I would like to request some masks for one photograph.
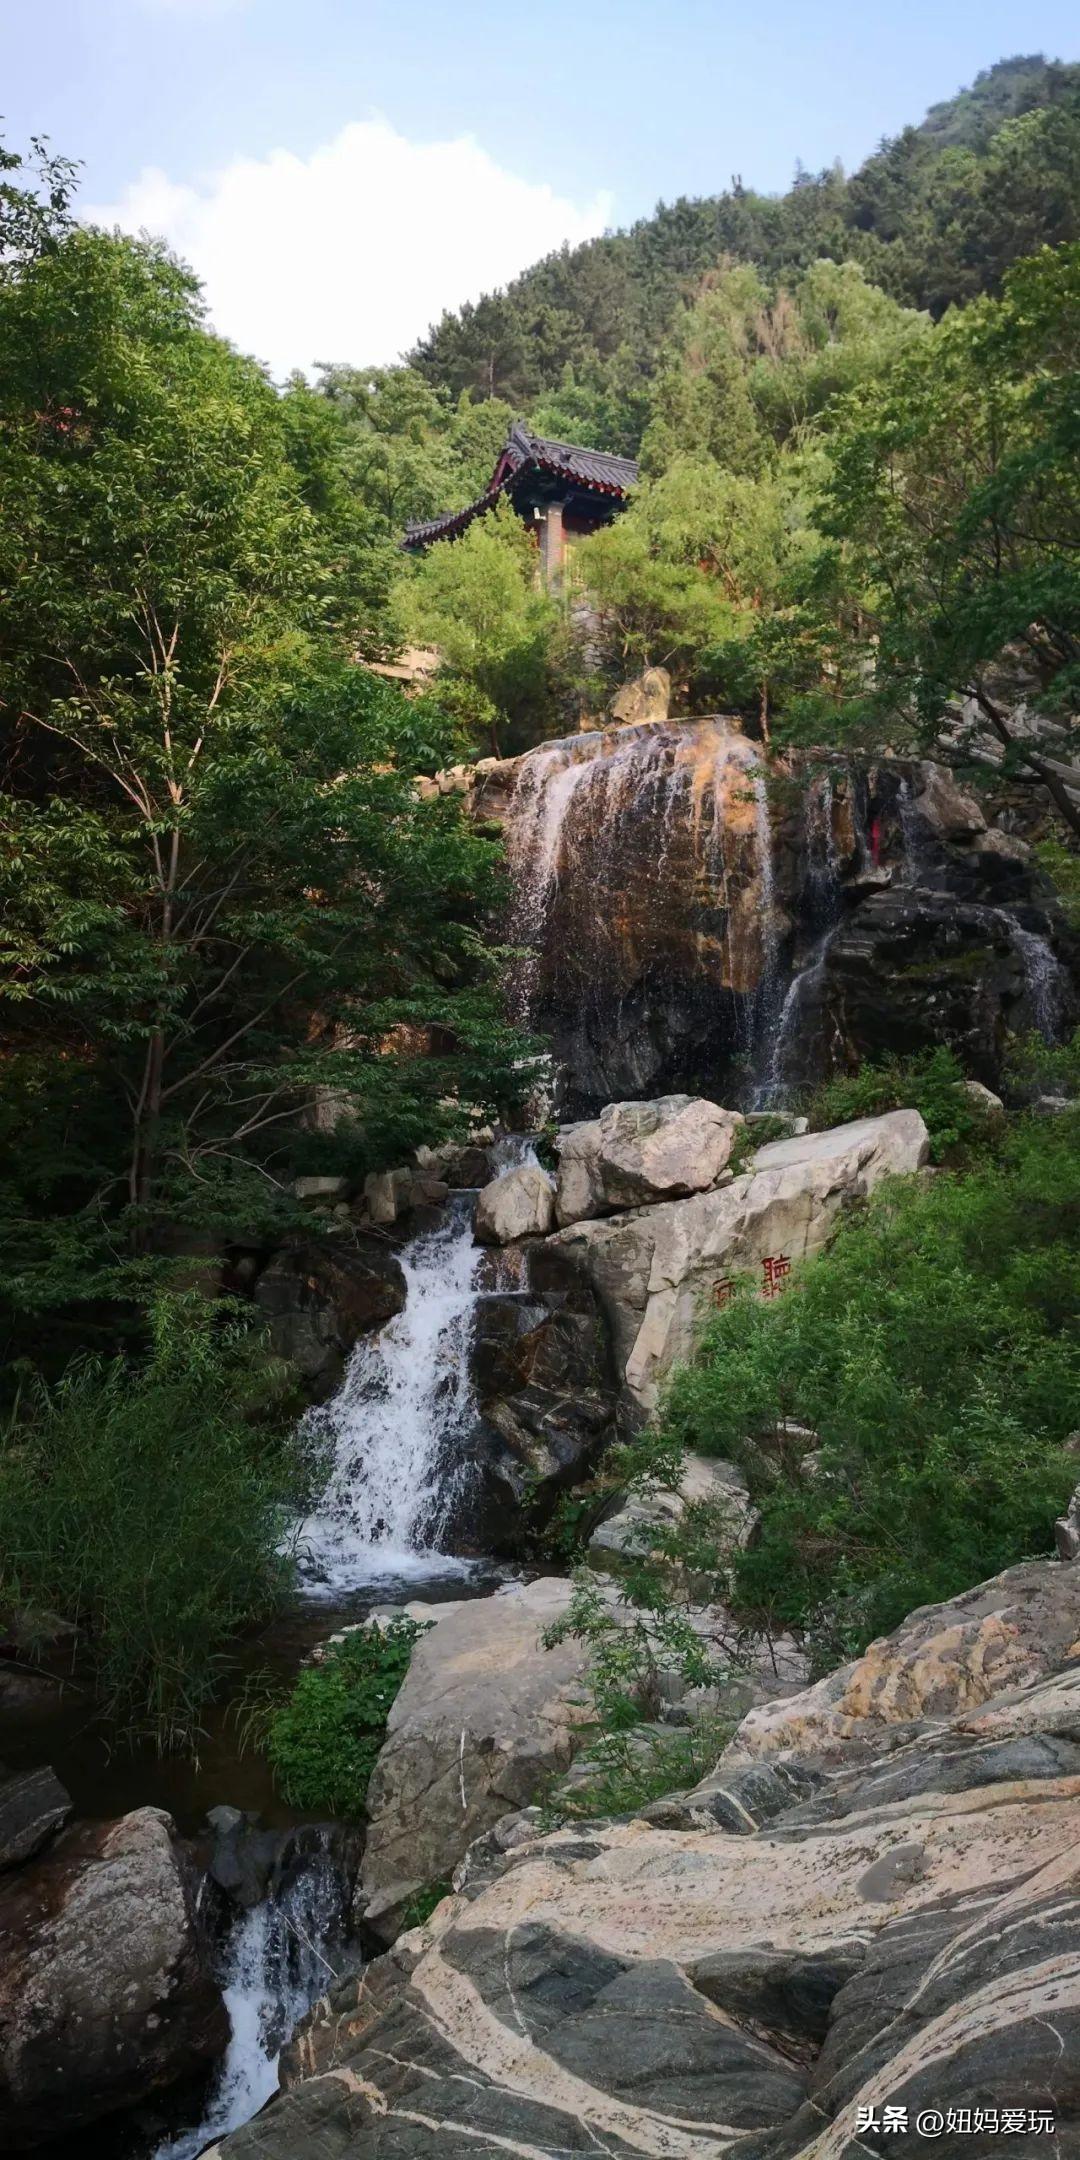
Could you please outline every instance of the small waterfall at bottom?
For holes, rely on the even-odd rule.
[[[313,1430],[330,1444],[331,1474],[317,1511],[304,1523],[301,1541],[301,1573],[308,1595],[327,1597],[354,1590],[381,1578],[466,1572],[468,1564],[438,1550],[467,1471],[461,1453],[474,1408],[469,1356],[481,1253],[471,1233],[473,1194],[453,1196],[444,1222],[422,1233],[400,1252],[408,1293],[403,1311],[374,1337],[362,1341],[353,1353],[343,1386],[335,1398],[309,1415]]]
[[[220,1981],[231,2030],[227,2049],[213,2084],[205,2113],[199,2125],[159,2144],[153,2160],[194,2160],[219,2138],[249,2121],[279,2089],[279,2055],[309,2009],[337,1977],[347,1926],[347,1889],[340,1862],[330,1849],[329,1833],[322,1831],[319,1844],[290,1869],[286,1880],[233,1922],[220,1954]]]

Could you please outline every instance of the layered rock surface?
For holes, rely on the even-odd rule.
[[[1040,1562],[1025,1584],[1044,1620],[1042,1659],[1031,1636],[1027,1684],[982,1698],[976,1711],[877,1723],[875,1738],[840,1738],[825,1756],[799,1748],[807,1697],[784,1706],[793,1747],[754,1761],[738,1741],[703,1787],[636,1820],[575,1827],[528,1840],[495,1860],[489,1842],[426,1927],[328,1999],[285,2059],[285,2097],[219,2149],[231,2159],[313,2160],[361,2149],[374,2160],[434,2160],[451,2151],[560,2160],[568,2153],[696,2160],[723,2152],[742,2160],[846,2160],[902,2144],[856,2128],[887,2106],[930,2112],[943,2153],[996,2154],[1008,2109],[1018,2151],[1076,2152],[1080,2138],[1080,1856],[1080,1671],[1072,1642],[1077,1594],[1065,1568]],[[924,1617],[924,1655],[946,1667],[956,1616],[948,1605]],[[880,1668],[911,1662],[902,1634],[876,1649]],[[980,1650],[974,1637],[958,1660],[979,1692]]]

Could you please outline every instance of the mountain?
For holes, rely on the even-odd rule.
[[[595,384],[615,374],[623,384],[650,374],[680,305],[723,257],[753,262],[772,277],[793,276],[819,256],[858,260],[870,277],[898,299],[940,316],[948,306],[997,289],[1008,265],[1036,248],[1080,237],[1080,67],[1030,55],[1004,59],[879,149],[849,178],[837,164],[816,174],[799,173],[782,197],[757,194],[737,177],[721,195],[666,203],[629,229],[556,252],[527,270],[505,289],[443,316],[409,357],[432,385],[453,395],[498,396],[523,409],[570,380]]]

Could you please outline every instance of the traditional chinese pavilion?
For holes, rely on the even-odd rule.
[[[562,581],[567,550],[575,540],[610,522],[623,507],[639,476],[634,460],[536,436],[521,422],[514,422],[486,490],[466,508],[408,526],[402,544],[409,551],[422,551],[438,540],[457,538],[475,518],[490,509],[501,495],[506,495],[520,516],[537,534],[544,585],[555,587]]]

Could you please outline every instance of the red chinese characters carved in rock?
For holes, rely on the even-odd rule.
[[[775,1256],[767,1256],[762,1263],[762,1296],[768,1300],[781,1294],[791,1273],[791,1263],[789,1257],[782,1254]]]

